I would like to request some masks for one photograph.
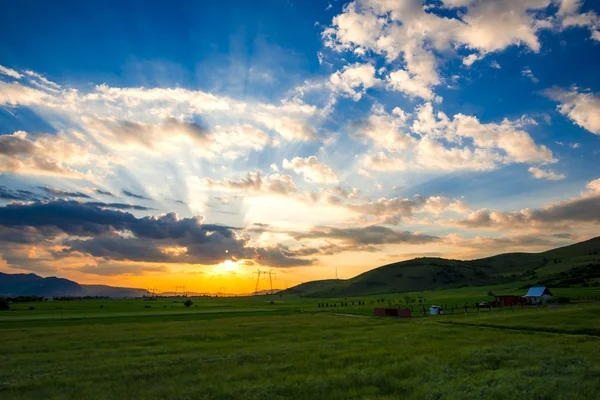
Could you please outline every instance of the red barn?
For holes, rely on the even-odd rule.
[[[410,309],[405,309],[385,308],[375,308],[374,311],[374,315],[377,316],[388,316],[402,318],[410,318],[411,313]]]
[[[495,297],[495,301],[498,306],[510,307],[525,304],[527,304],[527,300],[523,297],[522,296],[510,295],[501,295]]]

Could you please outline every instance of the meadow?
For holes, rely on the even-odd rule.
[[[408,320],[371,317],[373,308],[401,301],[405,294],[363,297],[364,306],[357,306],[359,299],[310,299],[279,295],[232,298],[194,298],[190,308],[183,306],[184,299],[51,301],[31,303],[13,303],[11,311],[0,312],[0,399],[363,399],[512,399],[518,396],[536,399],[594,399],[600,391],[600,304],[591,302],[548,308],[489,313],[418,317]],[[413,293],[429,303],[473,302],[485,300],[490,289],[481,287]],[[597,288],[560,289],[558,294],[590,298],[599,294]],[[335,303],[336,307],[319,308],[322,302]],[[509,286],[491,289],[509,291]]]

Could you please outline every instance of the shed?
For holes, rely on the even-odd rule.
[[[430,315],[437,315],[444,314],[443,308],[440,306],[435,305],[431,305],[430,310]]]
[[[531,287],[527,293],[524,297],[531,303],[536,304],[544,303],[552,298],[552,294],[547,287]]]

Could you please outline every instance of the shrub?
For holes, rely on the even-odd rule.
[[[182,304],[186,305],[184,306],[188,308],[193,304],[192,300],[189,299],[187,300]]]
[[[10,303],[8,299],[1,297],[0,298],[0,310],[9,310],[10,308]]]

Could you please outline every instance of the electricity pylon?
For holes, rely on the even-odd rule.
[[[269,276],[270,286],[270,293],[268,294],[273,294],[273,286],[272,284],[273,276],[276,276],[276,273],[271,271],[264,271],[258,270],[252,274],[257,276],[257,278],[254,295],[258,295],[258,291],[260,279],[260,276],[263,275],[263,277],[267,275]]]

